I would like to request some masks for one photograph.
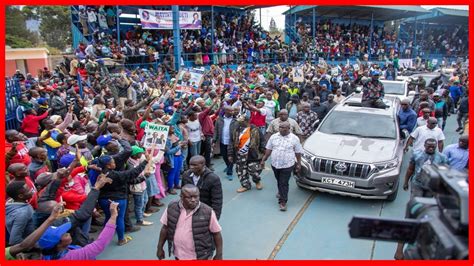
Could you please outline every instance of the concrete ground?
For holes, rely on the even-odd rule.
[[[224,249],[224,259],[232,259],[265,260],[269,259],[286,260],[327,260],[352,259],[369,260],[373,259],[392,260],[397,243],[350,239],[348,232],[348,224],[353,215],[365,215],[396,218],[403,218],[410,193],[402,190],[403,179],[411,153],[404,155],[398,197],[393,203],[377,200],[364,200],[305,190],[297,187],[294,181],[290,180],[288,211],[284,212],[279,211],[276,196],[277,188],[276,181],[268,164],[262,174],[263,190],[259,191],[254,188],[247,192],[239,194],[235,190],[241,186],[236,178],[232,181],[227,180],[223,171],[225,165],[222,159],[214,159],[215,171],[220,176],[223,187],[224,203],[220,223],[223,229]],[[117,246],[115,239],[98,258],[102,260],[156,260],[156,247],[161,226],[159,220],[165,208],[161,208],[160,212],[154,214],[146,219],[155,223],[151,226],[143,227],[140,231],[131,233],[133,240],[125,246]],[[457,127],[455,114],[450,116],[445,131],[445,146],[457,142],[460,135],[454,131]],[[179,197],[170,195],[162,202],[167,203]]]

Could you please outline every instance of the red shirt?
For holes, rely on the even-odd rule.
[[[28,153],[29,151],[27,147],[25,146],[23,142],[16,142],[17,144],[17,154],[10,159],[10,164],[17,163],[22,163],[26,165],[27,167],[31,162],[31,158]],[[12,144],[6,141],[5,142],[5,154],[9,152],[12,148]]]
[[[26,115],[23,120],[21,127],[21,131],[24,133],[28,133],[36,135],[39,135],[39,125],[40,121],[44,119],[48,116],[48,112],[46,112],[41,115],[37,116],[33,115]]]
[[[198,118],[201,125],[204,136],[213,136],[214,134],[214,125],[211,118],[210,118],[209,114],[211,110],[210,108],[206,108],[205,110],[200,113],[199,112]]]
[[[266,125],[266,115],[262,115],[261,112],[257,111],[252,111],[254,112],[251,112],[250,124],[254,125],[258,127],[262,127]]]

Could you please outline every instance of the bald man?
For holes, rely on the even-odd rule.
[[[461,171],[466,171],[468,167],[469,154],[468,145],[469,139],[468,135],[463,135],[459,138],[458,143],[449,145],[444,149],[443,154],[447,157],[449,165],[453,169]]]
[[[293,119],[289,117],[288,111],[286,109],[282,109],[279,113],[278,118],[272,121],[268,127],[266,132],[267,134],[267,139],[273,134],[279,132],[280,123],[287,121],[288,121],[290,125],[290,132],[300,137],[303,133],[300,127],[297,122]]]
[[[424,150],[424,144],[426,140],[431,138],[436,140],[438,144],[438,151],[441,152],[443,151],[445,137],[443,132],[441,128],[437,127],[437,119],[431,116],[428,120],[427,125],[416,128],[410,135],[405,147],[404,152],[407,152],[410,146],[413,144],[413,151],[420,150]]]
[[[409,99],[403,99],[401,102],[401,108],[398,114],[399,126],[400,131],[406,130],[409,134],[413,131],[417,124],[417,115],[415,111],[411,108]]]
[[[196,155],[191,158],[189,164],[189,170],[183,173],[182,180],[182,186],[188,184],[192,184],[198,187],[200,192],[200,200],[204,203],[211,207],[215,212],[218,220],[219,219],[222,211],[223,198],[222,189],[222,185],[219,177],[212,171],[206,167],[206,161],[204,157],[200,155]]]

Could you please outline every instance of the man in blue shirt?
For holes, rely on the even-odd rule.
[[[434,138],[430,138],[425,141],[424,145],[425,149],[423,150],[415,150],[411,156],[409,166],[406,172],[404,182],[403,189],[406,191],[409,187],[409,182],[411,179],[411,192],[410,194],[411,198],[418,197],[428,197],[432,196],[429,189],[420,179],[420,174],[424,165],[439,164],[447,164],[448,161],[445,155],[437,151],[437,142]]]
[[[461,171],[466,171],[468,167],[469,152],[468,147],[468,139],[469,139],[468,135],[463,135],[459,138],[459,142],[448,146],[444,149],[443,153],[447,158],[449,166],[454,169]]]
[[[457,105],[459,99],[462,94],[461,86],[459,86],[459,81],[455,80],[453,85],[449,87],[450,95],[453,100],[453,105],[455,109]]]
[[[417,115],[410,105],[410,100],[408,99],[403,99],[401,102],[401,109],[398,114],[399,125],[400,131],[407,130],[409,134],[413,131],[416,126],[417,122]]]

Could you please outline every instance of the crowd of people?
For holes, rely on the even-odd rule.
[[[17,112],[21,127],[6,131],[7,200],[6,205],[7,259],[15,259],[22,252],[39,250],[44,260],[71,259],[93,259],[111,242],[116,231],[118,245],[125,245],[133,239],[127,234],[154,223],[145,220],[164,206],[162,199],[180,193],[179,200],[169,204],[160,221],[162,225],[157,248],[157,258],[165,258],[164,245],[168,241],[170,250],[176,259],[223,259],[220,218],[225,211],[222,206],[222,179],[232,181],[236,175],[240,186],[235,193],[244,193],[252,189],[261,190],[264,186],[260,176],[268,159],[278,184],[277,193],[279,210],[287,211],[289,179],[293,172],[298,173],[301,166],[302,144],[314,131],[319,123],[332,108],[356,91],[356,87],[362,86],[362,104],[368,107],[383,108],[384,87],[379,77],[392,76],[393,69],[401,70],[396,61],[386,66],[372,64],[365,58],[356,66],[304,62],[300,65],[258,64],[239,64],[236,70],[213,65],[204,75],[200,84],[190,84],[185,75],[167,80],[164,68],[124,70],[112,74],[93,55],[87,54],[83,65],[81,56],[65,57],[62,66],[52,71],[43,68],[36,77],[18,72],[12,77],[20,82],[21,93]],[[458,132],[463,133],[468,114],[468,83],[466,70],[458,67],[446,83],[440,80],[428,84],[416,80],[417,98],[412,102],[403,100],[399,116],[400,131],[407,131],[407,150],[411,144],[414,150],[408,176],[418,173],[420,162],[432,159],[433,142],[442,162],[460,170],[467,169],[467,138],[463,135],[458,146],[443,147],[444,126],[448,116],[458,113]],[[147,127],[152,124],[168,126],[168,134],[162,149],[147,146]],[[224,179],[214,172],[212,157],[220,155],[226,166]],[[94,242],[89,236],[95,229],[90,225],[103,225],[104,229]],[[299,75],[301,69],[303,82],[293,82]],[[75,78],[80,74],[82,89]]]
[[[372,37],[370,26],[354,23],[348,24],[336,23],[329,20],[317,21],[315,35],[313,39],[312,25],[299,21],[295,23],[297,38],[287,45],[280,37],[265,30],[256,22],[252,12],[236,13],[214,12],[214,33],[211,24],[211,12],[202,12],[202,30],[182,30],[179,44],[174,43],[172,31],[166,30],[146,30],[139,26],[130,27],[126,32],[120,32],[120,42],[118,41],[115,26],[117,9],[111,6],[78,6],[78,24],[84,35],[89,39],[89,44],[81,43],[75,49],[75,54],[83,61],[88,55],[97,58],[109,58],[130,64],[140,64],[159,63],[164,65],[168,71],[175,71],[173,53],[174,45],[180,45],[182,53],[181,64],[188,60],[196,66],[218,64],[222,65],[244,63],[266,63],[297,62],[303,60],[316,60],[321,57],[327,60],[361,59],[367,54],[371,59],[380,61],[398,58],[411,58],[429,53],[442,54],[449,57],[456,56],[466,56],[467,46],[467,29],[460,27],[453,32],[447,28],[427,28],[425,33],[417,32],[417,42],[400,38],[392,30],[374,25]],[[407,35],[414,36],[413,27],[407,27]]]

